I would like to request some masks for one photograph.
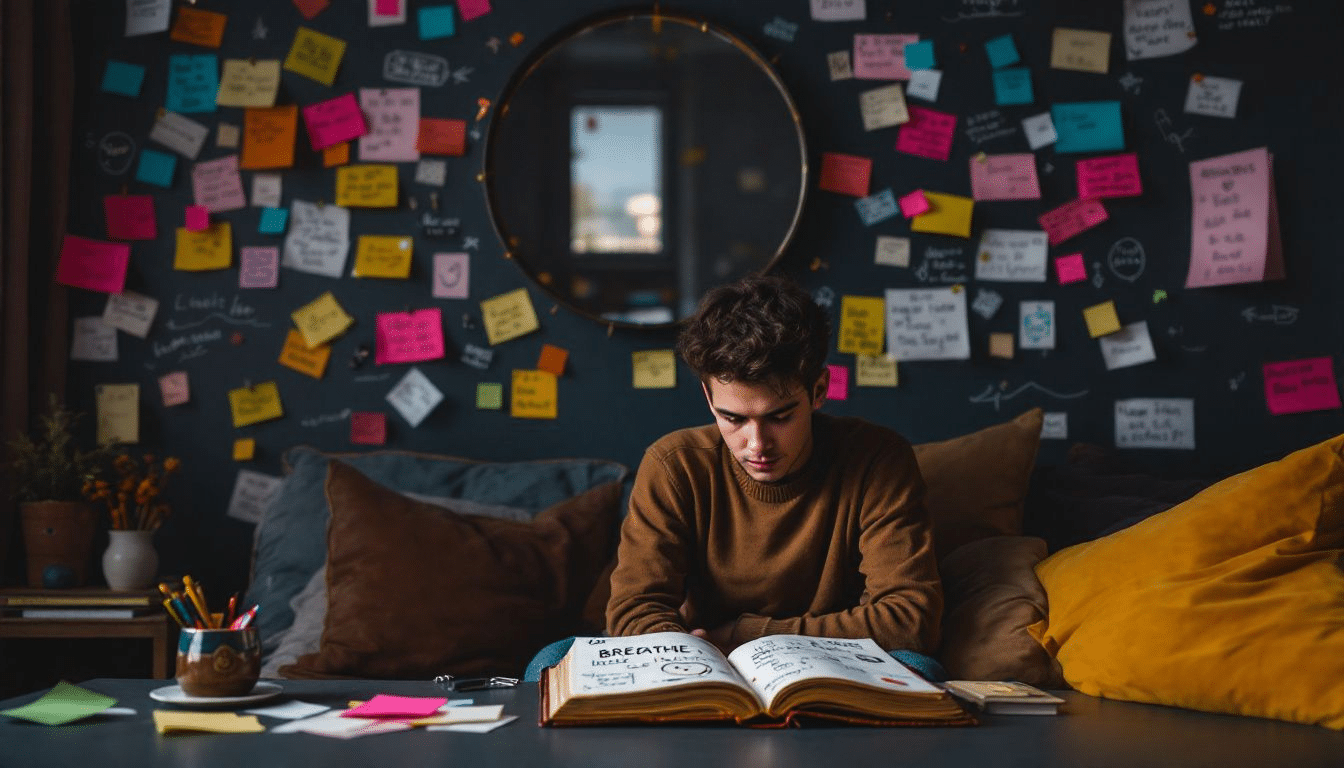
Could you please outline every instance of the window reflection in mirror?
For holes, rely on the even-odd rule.
[[[545,44],[516,72],[501,97],[486,143],[484,179],[492,220],[517,266],[560,303],[589,317],[632,326],[667,325],[690,315],[707,289],[771,267],[791,237],[801,210],[807,170],[805,146],[795,106],[777,75],[750,45],[709,23],[688,17],[627,12],[582,23]]]

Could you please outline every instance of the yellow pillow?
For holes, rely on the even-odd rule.
[[[1048,596],[1048,617],[1028,629],[1058,660],[1069,685],[1089,695],[1317,724],[1344,731],[1344,571],[1344,439],[1342,435],[1222,481],[1185,502],[1118,533],[1060,551],[1038,564],[1035,571]]]

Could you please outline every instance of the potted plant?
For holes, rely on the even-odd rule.
[[[75,429],[81,415],[65,407],[54,393],[49,398],[47,413],[38,417],[36,430],[31,434],[19,433],[8,441],[8,466],[15,497],[19,504],[29,585],[53,587],[80,586],[86,582],[96,528],[95,509],[83,496],[82,490],[87,480],[98,475],[111,454],[110,447],[101,446],[86,450],[76,443]]]

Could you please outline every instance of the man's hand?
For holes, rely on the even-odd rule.
[[[731,640],[732,623],[728,623],[712,629],[697,628],[690,631],[693,636],[704,638],[713,644],[725,655],[732,652],[738,645]]]

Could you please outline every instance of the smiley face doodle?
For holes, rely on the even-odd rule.
[[[665,663],[661,668],[663,672],[670,675],[685,676],[696,676],[708,674],[711,670],[710,666],[702,662],[685,661]]]

